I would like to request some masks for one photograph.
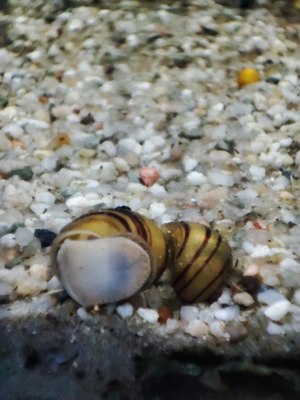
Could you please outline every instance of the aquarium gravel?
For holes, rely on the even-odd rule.
[[[116,4],[97,6],[89,4],[54,12],[49,4],[40,9],[26,6],[26,1],[12,2],[11,11],[0,15],[6,29],[0,52],[0,302],[0,319],[53,312],[64,306],[62,288],[50,267],[49,250],[54,234],[73,219],[92,210],[122,206],[126,206],[154,220],[158,224],[179,220],[204,223],[220,231],[229,241],[233,253],[234,267],[222,292],[213,302],[186,305],[179,302],[170,285],[168,270],[155,287],[124,303],[86,310],[74,304],[72,310],[83,321],[94,314],[116,315],[141,329],[149,329],[157,335],[185,340],[191,336],[201,341],[216,340],[225,343],[243,340],[254,322],[271,341],[274,336],[297,335],[300,331],[300,216],[299,212],[300,118],[300,21],[291,22],[273,13],[265,0],[247,11],[230,8],[211,0],[190,0],[185,7],[177,2],[157,3],[153,6],[133,0],[122,0]],[[254,81],[246,75],[246,84],[239,85],[238,77],[245,68],[255,70]]]

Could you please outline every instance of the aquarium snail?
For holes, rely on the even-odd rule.
[[[179,298],[184,301],[193,303],[207,300],[217,293],[224,282],[228,272],[232,265],[232,259],[231,250],[226,240],[218,232],[205,225],[191,222],[173,222],[162,225],[162,229],[171,244],[171,251],[173,255],[173,262],[171,267],[172,277],[172,285]]]
[[[85,215],[76,219],[62,229],[52,244],[51,255],[51,263],[63,286],[71,297],[85,307],[90,305],[112,303],[131,297],[136,293],[152,285],[160,276],[170,261],[170,252],[164,235],[154,222],[124,207],[119,209],[106,209],[98,212]]]
[[[160,228],[151,220],[125,207],[114,209],[104,209],[98,212],[83,215],[64,227],[53,242],[51,252],[51,263],[64,288],[71,297],[80,304],[85,307],[92,305],[111,303],[117,302],[131,297],[135,294],[151,286],[161,275],[166,268],[170,268],[175,291],[183,301],[192,302],[207,300],[222,286],[227,272],[231,265],[231,252],[227,243],[217,232],[203,225],[194,223],[178,222],[164,224]]]

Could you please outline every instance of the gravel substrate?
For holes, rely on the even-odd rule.
[[[124,0],[110,6],[104,4],[100,7],[89,5],[62,10],[51,9],[38,12],[39,8],[23,8],[27,1],[6,2],[5,13],[0,14],[3,32],[0,53],[0,250],[0,318],[13,318],[55,311],[64,306],[60,284],[49,267],[49,246],[55,233],[74,218],[91,210],[124,205],[160,223],[182,220],[206,223],[219,230],[230,242],[235,262],[234,269],[220,297],[210,304],[181,305],[177,300],[165,274],[159,284],[130,302],[100,309],[101,313],[116,315],[168,340],[189,341],[192,336],[202,344],[214,341],[225,346],[235,341],[244,340],[255,325],[261,335],[271,341],[276,337],[292,337],[300,332],[299,164],[300,160],[300,24],[277,17],[264,6],[242,11],[224,6],[211,0],[149,4]],[[255,68],[262,81],[242,87],[238,86],[237,73],[244,68]],[[69,309],[85,322],[90,312],[75,306]],[[290,355],[294,350],[293,341],[288,340],[286,350]]]

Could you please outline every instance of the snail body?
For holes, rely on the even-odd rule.
[[[169,253],[166,240],[162,232],[151,220],[124,208],[118,210],[110,209],[85,215],[76,219],[64,227],[54,240],[51,251],[51,263],[63,286],[71,297],[85,307],[91,305],[113,303],[130,297],[142,290],[151,286],[160,276],[169,261]]]
[[[64,227],[54,240],[51,251],[51,263],[64,288],[72,298],[84,307],[92,305],[111,303],[117,302],[131,297],[135,294],[150,287],[161,275],[166,268],[170,268],[173,287],[179,298],[186,302],[205,301],[218,291],[224,282],[227,272],[232,264],[231,251],[225,239],[217,232],[201,224],[182,222],[166,223],[159,228],[153,221],[124,207],[114,209],[104,209],[98,212],[83,215]]]

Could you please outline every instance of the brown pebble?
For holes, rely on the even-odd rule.
[[[9,178],[9,174],[6,172],[0,170],[0,179],[8,179]]]
[[[160,324],[164,324],[168,321],[167,320],[173,317],[173,312],[170,307],[166,306],[161,306],[158,311],[159,315],[158,321]]]
[[[250,276],[243,276],[240,281],[239,283],[244,289],[246,291],[252,295],[257,293],[259,290],[261,284],[261,280],[259,276],[254,276],[256,277]]]
[[[39,96],[39,102],[44,105],[47,104],[48,104],[48,96],[44,95],[40,95],[42,96]]]
[[[64,73],[63,71],[56,71],[54,75],[56,79],[60,82],[62,82],[62,80]]]
[[[67,133],[59,133],[50,143],[50,145],[49,145],[51,149],[56,150],[64,145],[69,145],[71,144],[71,140]]]

